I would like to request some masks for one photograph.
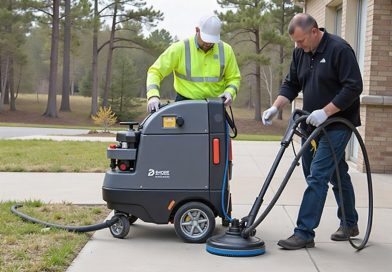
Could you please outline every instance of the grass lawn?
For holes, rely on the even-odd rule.
[[[40,225],[27,222],[10,212],[10,207],[16,203],[10,202],[0,202],[0,271],[27,271],[31,272],[46,271],[65,271],[84,245],[91,238],[92,233],[73,233],[56,229],[47,229]],[[24,207],[18,209],[22,212],[45,221],[69,225],[87,225],[102,222],[110,212],[105,206],[84,206],[64,204],[47,205],[37,201],[30,201],[22,203]]]
[[[106,149],[110,143],[104,142],[85,142],[68,141],[32,140],[0,140],[0,171],[7,172],[105,172],[109,167],[110,162],[106,157]]]
[[[70,96],[71,112],[58,112],[58,118],[50,118],[42,116],[47,106],[47,94],[24,94],[20,93],[16,101],[16,106],[17,110],[13,112],[7,109],[0,113],[0,125],[4,126],[19,124],[19,126],[30,126],[33,124],[37,124],[43,127],[81,128],[92,128],[99,129],[90,117],[91,103],[91,97],[75,96]],[[140,121],[145,114],[146,110],[145,103],[145,99],[141,99],[135,98],[139,106],[135,107],[134,112],[136,120]],[[61,103],[61,95],[57,95],[57,106],[59,107]]]
[[[280,141],[282,138],[282,136],[278,135],[263,135],[245,134],[238,134],[236,138],[233,140],[244,141]]]
[[[110,162],[106,155],[106,150],[110,142],[67,141],[35,140],[0,140],[0,172],[93,172],[105,172],[109,167]],[[280,141],[282,137],[271,135],[245,135],[239,134],[235,140],[258,141]]]

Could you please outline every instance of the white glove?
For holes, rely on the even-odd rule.
[[[275,106],[271,106],[271,107],[263,112],[262,117],[262,121],[264,125],[272,125],[272,120],[276,115],[278,112],[278,108]]]
[[[307,118],[306,121],[307,124],[310,124],[316,127],[320,126],[322,123],[326,121],[328,117],[324,109],[314,110]]]
[[[153,111],[158,111],[159,109],[160,99],[158,97],[154,96],[155,97],[151,97],[148,101],[147,108],[147,110],[150,114]]]
[[[232,96],[229,92],[225,92],[218,97],[220,97],[225,98],[224,103],[225,106],[231,106],[232,102]]]

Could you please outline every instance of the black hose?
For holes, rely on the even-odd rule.
[[[226,110],[225,113],[226,120],[230,127],[233,132],[233,135],[230,135],[229,133],[230,138],[236,138],[237,134],[237,126],[236,128],[233,112],[231,106],[229,106],[230,111],[230,115]]]
[[[331,118],[315,129],[307,139],[303,145],[293,161],[280,186],[275,194],[273,198],[259,218],[250,225],[245,228],[242,233],[245,237],[249,236],[255,229],[265,218],[275,205],[280,196],[288,182],[298,162],[305,150],[309,145],[312,140],[316,138],[324,128],[333,123],[341,123],[347,126],[355,135],[361,147],[363,157],[365,164],[367,177],[368,187],[368,196],[369,205],[367,226],[364,238],[360,245],[358,246],[353,243],[351,239],[349,239],[351,245],[358,250],[360,250],[364,248],[369,239],[372,225],[373,215],[373,196],[372,181],[371,174],[370,165],[367,153],[366,148],[360,135],[358,131],[348,120],[341,118]],[[335,166],[337,169],[337,160],[335,160]],[[342,209],[344,213],[344,208],[342,205]],[[342,187],[339,187],[340,192]]]
[[[46,227],[51,227],[66,230],[70,232],[89,232],[107,228],[115,224],[119,219],[115,216],[109,220],[106,220],[105,222],[97,224],[84,226],[69,226],[51,223],[43,221],[40,220],[27,215],[17,210],[19,208],[24,206],[21,204],[16,204],[11,207],[11,212],[17,215],[23,219],[29,221],[33,223],[40,224]]]

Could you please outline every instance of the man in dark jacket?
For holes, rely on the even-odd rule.
[[[262,120],[264,125],[271,125],[273,118],[282,107],[296,98],[299,92],[303,91],[303,110],[311,113],[306,120],[306,127],[307,131],[319,126],[330,117],[342,117],[348,120],[355,126],[360,126],[360,104],[359,97],[362,91],[362,80],[360,70],[353,50],[347,42],[338,36],[327,33],[324,29],[319,29],[317,23],[314,18],[307,14],[296,14],[289,24],[289,33],[296,46],[293,52],[289,73],[281,87],[280,93],[273,105],[263,113]],[[358,216],[355,206],[355,197],[345,158],[345,149],[351,136],[351,131],[341,123],[326,127],[327,133],[333,144],[334,151],[339,161],[339,170],[343,193],[344,207],[346,222],[342,221],[342,213],[337,185],[334,162],[328,141],[324,135],[319,136],[316,152],[309,147],[304,153],[302,157],[303,170],[308,186],[304,193],[297,221],[297,225],[292,236],[285,240],[279,240],[278,245],[285,249],[296,249],[314,247],[315,228],[319,225],[328,190],[328,181],[333,185],[333,190],[338,206],[338,216],[340,220],[340,228],[331,235],[331,239],[337,241],[347,240],[351,236],[357,236],[359,233],[357,224]]]

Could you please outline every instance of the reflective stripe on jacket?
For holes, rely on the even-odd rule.
[[[174,89],[181,95],[190,99],[202,99],[210,97],[217,97],[225,91],[229,92],[234,99],[236,96],[240,83],[240,72],[231,46],[226,43],[221,42],[214,44],[213,48],[206,52],[198,48],[195,36],[184,41],[176,42],[166,49],[149,69],[147,75],[147,98],[154,96],[159,96],[160,81],[172,72],[174,73]]]

